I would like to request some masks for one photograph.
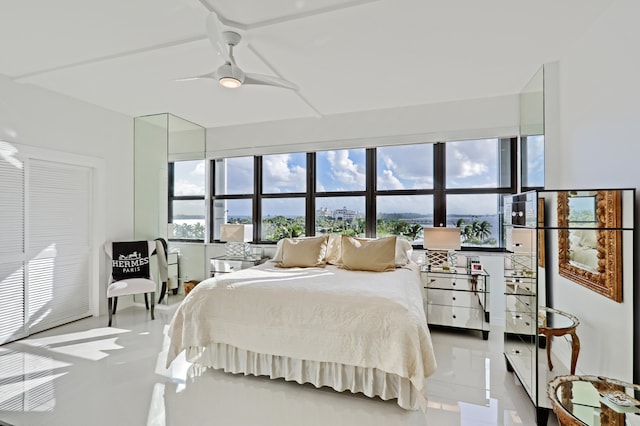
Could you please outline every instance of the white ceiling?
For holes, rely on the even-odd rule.
[[[132,116],[169,112],[204,126],[211,127],[400,107],[518,93],[541,64],[558,60],[614,0],[268,0],[33,0],[0,2],[0,73],[18,82],[38,86]],[[236,60],[245,72],[280,76],[299,85],[299,91],[252,85],[231,90],[222,88],[214,80],[174,81],[180,78],[212,72],[223,62],[206,37],[205,20],[211,10],[216,10],[226,27],[238,29],[244,39],[235,51]]]

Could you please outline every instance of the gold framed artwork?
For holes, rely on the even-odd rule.
[[[546,254],[545,249],[545,233],[544,229],[545,223],[545,199],[539,196],[537,203],[538,204],[537,211],[537,224],[539,229],[538,232],[538,240],[537,244],[538,256],[538,264],[541,268],[545,268],[545,258]]]
[[[600,190],[596,191],[558,191],[558,224],[559,274],[617,302],[622,302],[622,266],[621,215],[621,193],[617,190]]]

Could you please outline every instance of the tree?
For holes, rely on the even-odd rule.
[[[469,224],[465,219],[461,218],[456,221],[456,227],[460,228],[463,242],[470,244],[481,245],[495,245],[495,238],[490,238],[492,225],[487,220],[481,221],[475,219]]]

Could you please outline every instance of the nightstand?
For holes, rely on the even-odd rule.
[[[441,270],[421,271],[421,277],[423,288],[423,300],[428,324],[481,331],[484,340],[488,340],[489,326],[489,276],[485,271],[471,272],[464,268],[453,268],[448,270]]]
[[[242,258],[223,256],[210,258],[210,276],[213,277],[222,274],[231,273],[243,269],[249,268],[263,263],[269,259],[268,257],[258,258],[259,259],[247,258]]]

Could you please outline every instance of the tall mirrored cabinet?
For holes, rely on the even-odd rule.
[[[574,374],[580,354],[579,326],[582,313],[568,312],[579,303],[569,298],[576,293],[576,284],[615,302],[623,302],[623,288],[633,289],[633,248],[635,221],[635,189],[581,189],[577,190],[541,190],[506,196],[504,200],[503,221],[507,252],[505,259],[505,315],[504,354],[507,370],[516,375],[535,407],[538,425],[546,425],[551,403],[547,395],[547,384],[557,375]],[[566,354],[560,349],[563,359],[558,359],[551,349],[553,337],[565,336],[571,345]],[[581,320],[592,322],[595,318],[589,317]],[[633,326],[627,340],[632,341]],[[630,300],[634,294],[627,294]]]

